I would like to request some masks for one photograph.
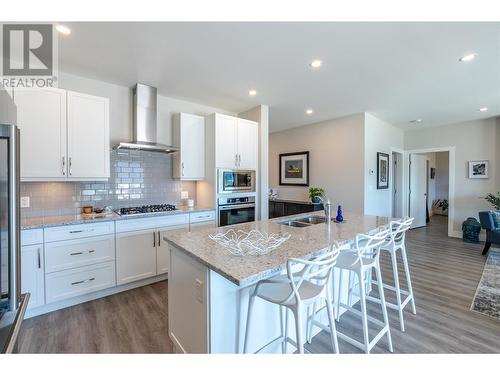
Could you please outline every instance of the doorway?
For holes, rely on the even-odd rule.
[[[450,198],[449,194],[450,188],[450,160],[449,151],[436,151],[438,152],[415,153],[410,153],[409,158],[409,216],[414,217],[413,228],[422,227],[439,221],[442,225],[443,221],[448,221],[449,206]]]

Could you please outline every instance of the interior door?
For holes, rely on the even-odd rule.
[[[110,156],[109,149],[109,99],[68,91],[67,97],[68,109],[68,177],[83,178],[106,178],[110,176],[109,160]]]
[[[427,188],[427,174],[426,157],[422,155],[412,154],[410,156],[410,179],[409,184],[410,188],[409,203],[409,216],[414,217],[413,228],[421,227],[426,225]]]
[[[17,107],[17,124],[20,130],[20,144],[21,178],[25,179],[56,178],[66,178],[67,165],[66,154],[66,90],[52,88],[16,90],[14,96]]]

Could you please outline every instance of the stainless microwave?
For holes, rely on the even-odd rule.
[[[218,193],[221,194],[227,193],[250,192],[255,192],[255,171],[245,170],[236,170],[218,169]]]

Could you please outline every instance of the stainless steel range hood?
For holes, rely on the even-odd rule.
[[[169,153],[180,151],[177,147],[161,144],[156,142],[157,138],[157,88],[137,83],[133,90],[133,142],[122,142],[113,148],[118,149],[129,149]]]

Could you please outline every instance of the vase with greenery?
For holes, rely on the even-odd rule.
[[[487,201],[493,206],[495,210],[500,211],[500,192],[498,192],[497,195],[495,195],[491,193],[487,194],[486,197],[482,197]]]
[[[320,196],[324,193],[324,189],[319,187],[310,187],[309,190],[309,197],[310,197],[312,202],[315,203],[320,203],[319,196]]]

